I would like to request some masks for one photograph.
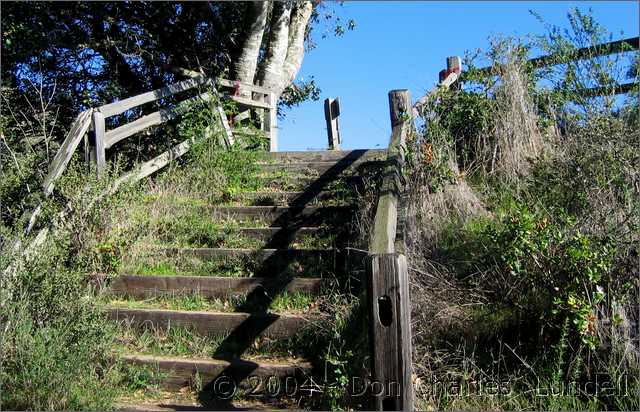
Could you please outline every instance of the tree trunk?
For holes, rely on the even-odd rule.
[[[268,12],[271,2],[265,1],[253,1],[249,7],[248,15],[249,23],[241,53],[235,65],[235,75],[236,79],[242,82],[253,84],[257,66],[258,59],[264,31],[266,25]]]
[[[288,2],[281,2],[274,4],[269,43],[266,51],[264,63],[259,75],[259,83],[263,86],[275,90],[277,99],[283,89],[283,65],[287,56],[289,39],[289,26],[291,22],[291,11],[292,5]]]
[[[291,22],[289,30],[289,42],[287,54],[283,67],[283,89],[289,86],[295,78],[301,66],[304,55],[304,43],[307,26],[313,10],[313,5],[311,1],[305,1],[297,4],[292,14]]]

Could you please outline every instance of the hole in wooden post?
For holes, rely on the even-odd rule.
[[[393,313],[391,301],[390,296],[385,295],[378,298],[378,305],[379,317],[380,321],[383,326],[388,327],[391,323],[393,319]]]

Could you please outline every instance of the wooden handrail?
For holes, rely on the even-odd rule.
[[[105,119],[125,112],[136,107],[204,85],[214,85],[212,79],[201,76],[192,78],[168,86],[81,112],[75,119],[60,148],[49,166],[49,171],[42,184],[45,197],[49,196],[53,191],[56,180],[63,174],[71,158],[77,149],[81,140],[85,139],[85,144],[90,147],[90,158],[96,165],[99,173],[106,167],[105,151],[124,139],[148,128],[165,122],[185,112],[189,104],[195,100],[212,98],[217,92],[212,86],[212,93],[206,92],[178,103],[172,107],[160,110],[108,131],[105,127]],[[232,96],[230,98],[245,106],[269,111],[269,115],[265,117],[265,128],[271,139],[271,150],[276,150],[276,103],[270,90],[262,87],[220,79],[221,83],[226,87],[238,85],[264,95],[257,101],[247,98]],[[183,155],[191,146],[190,142],[183,142],[173,148],[141,166],[138,171],[127,174],[128,178],[143,178],[163,167],[172,159]],[[216,110],[225,131],[227,144],[233,144],[232,134],[222,107],[218,105]],[[39,206],[32,214],[27,230],[28,233],[33,226],[41,208]],[[88,131],[93,128],[93,137],[87,140]]]
[[[371,363],[373,381],[385,390],[373,394],[374,410],[414,410],[413,384],[411,377],[412,366],[411,331],[411,314],[407,262],[404,254],[403,239],[397,240],[398,214],[399,205],[404,186],[402,171],[405,159],[407,140],[413,129],[413,110],[408,90],[394,90],[389,93],[389,101],[392,132],[371,236],[366,267],[367,275],[367,290],[370,325]]]
[[[567,61],[584,60],[595,57],[627,52],[640,49],[640,37],[633,37],[625,39],[604,43],[589,47],[579,48],[571,50],[566,54],[556,53],[550,55],[540,56],[527,60],[534,68],[538,68],[566,63]],[[476,69],[475,72],[481,75],[489,76],[505,68],[501,65],[495,65]]]
[[[56,155],[50,165],[49,172],[45,178],[43,184],[43,188],[45,196],[50,195],[53,190],[55,181],[59,178],[64,171],[77,147],[89,129],[91,122],[93,108],[82,112],[77,116],[72,125]]]
[[[107,118],[122,113],[135,107],[167,97],[193,88],[208,83],[211,79],[204,77],[196,77],[183,81],[158,89],[135,96],[111,103],[101,106],[97,109]]]

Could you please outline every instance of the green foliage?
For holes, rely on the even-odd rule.
[[[5,409],[108,409],[115,395],[118,376],[111,368],[108,351],[113,335],[111,327],[91,302],[83,273],[66,268],[66,258],[69,252],[69,241],[63,237],[46,241],[39,253],[30,261],[20,266],[13,277],[3,277],[1,297],[3,332],[0,377],[1,382],[0,401]]]

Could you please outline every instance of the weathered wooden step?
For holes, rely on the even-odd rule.
[[[110,319],[118,321],[126,321],[138,327],[149,327],[166,330],[170,327],[182,327],[191,329],[200,334],[205,335],[213,334],[220,335],[233,332],[240,340],[250,337],[264,336],[275,338],[288,338],[293,336],[309,322],[304,316],[267,313],[226,313],[195,311],[182,311],[158,309],[138,309],[107,307],[106,312]]]
[[[267,278],[244,278],[193,276],[169,276],[121,275],[111,281],[109,287],[110,293],[121,294],[137,298],[145,298],[168,294],[175,295],[195,294],[205,297],[227,297],[233,295],[243,295],[248,294],[258,289],[297,292],[317,293],[321,287],[323,279],[319,278],[295,278],[289,279]]]
[[[165,377],[162,382],[162,386],[169,389],[177,389],[193,384],[197,376],[204,387],[219,376],[224,375],[233,381],[238,388],[251,385],[242,384],[252,375],[266,383],[266,379],[281,379],[283,384],[286,378],[294,379],[300,385],[305,381],[305,377],[311,373],[312,366],[309,362],[298,361],[282,363],[261,361],[257,362],[240,359],[229,360],[184,358],[176,357],[165,357],[136,354],[126,354],[121,357],[126,363],[149,367],[162,373]]]
[[[372,167],[381,167],[385,161],[368,160],[362,161],[340,160],[338,161],[316,162],[293,162],[271,163],[260,164],[260,168],[262,172],[277,172],[281,171],[294,172],[315,172],[319,174],[333,175],[350,174],[357,172],[360,167],[364,165]]]
[[[306,189],[313,185],[313,186],[318,188],[318,190],[330,190],[334,184],[344,184],[350,186],[356,186],[362,184],[363,180],[361,176],[347,176],[343,175],[335,176],[321,176],[317,177],[301,176],[289,176],[285,177],[277,176],[259,176],[255,178],[264,186],[275,189],[286,189],[288,190],[292,188],[299,189]]]
[[[244,192],[239,194],[234,198],[242,200],[246,200],[250,202],[254,205],[264,205],[287,204],[307,198],[306,193],[302,191],[272,191],[270,192],[262,191],[260,192]],[[335,193],[331,191],[322,191],[320,192],[309,196],[314,203],[331,200],[335,197]]]
[[[268,153],[267,158],[280,161],[304,162],[323,161],[334,161],[342,159],[346,160],[365,159],[381,159],[386,157],[386,149],[360,149],[362,150],[338,151],[331,150],[317,151],[295,151],[273,152]]]
[[[218,248],[175,248],[170,247],[159,249],[161,253],[168,255],[178,255],[195,256],[204,259],[229,258],[246,257],[261,262],[274,259],[276,260],[305,259],[311,258],[328,259],[334,258],[337,251],[333,249],[252,249]]]
[[[264,220],[271,224],[276,224],[284,226],[295,224],[303,223],[307,224],[320,223],[328,219],[335,220],[338,216],[347,217],[349,213],[354,211],[354,206],[319,206],[297,207],[266,206],[210,207],[207,208],[209,212],[214,217],[243,220],[243,219]]]
[[[327,229],[323,227],[294,227],[290,228],[284,227],[242,227],[235,230],[242,236],[262,240],[267,240],[271,239],[275,236],[284,235],[282,234],[291,235],[297,237],[317,235],[324,233]]]

